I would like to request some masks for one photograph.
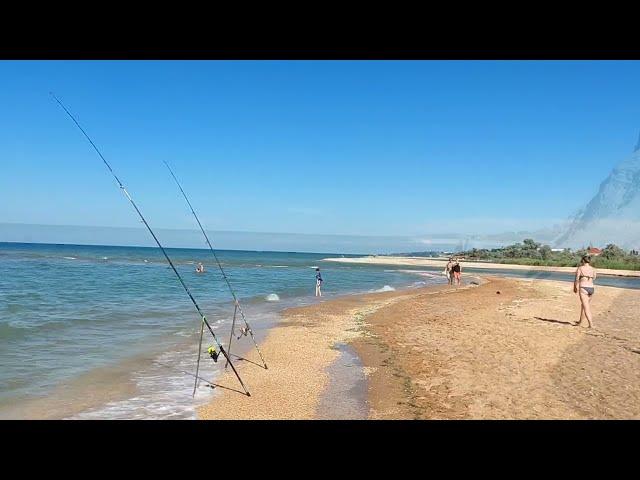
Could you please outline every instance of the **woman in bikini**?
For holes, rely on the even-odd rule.
[[[585,317],[587,319],[589,329],[593,327],[591,310],[590,305],[591,298],[594,293],[594,281],[597,275],[595,269],[590,265],[591,257],[587,255],[582,257],[580,264],[576,271],[574,286],[574,293],[578,293],[581,303],[581,307],[580,320],[574,325],[580,325]]]

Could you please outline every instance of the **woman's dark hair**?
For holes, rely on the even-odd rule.
[[[316,268],[316,271],[320,271],[320,269],[318,268]]]
[[[589,255],[583,255],[581,261],[582,264],[590,264],[591,260],[591,256]]]

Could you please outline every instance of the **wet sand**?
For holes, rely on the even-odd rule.
[[[199,409],[199,418],[282,419],[333,418],[327,411],[327,391],[349,392],[349,388],[335,389],[329,373],[340,356],[340,345],[348,344],[358,353],[361,365],[343,368],[360,368],[366,377],[366,410],[370,419],[519,419],[640,418],[640,291],[598,286],[593,302],[595,331],[571,325],[579,315],[579,304],[570,284],[556,281],[486,278],[486,283],[461,287],[440,286],[404,291],[351,296],[285,311],[279,324],[271,330],[261,346],[269,367],[267,371],[243,362],[239,369],[253,396],[248,398],[229,390],[220,390],[213,402]],[[362,412],[345,393],[342,406],[339,394],[329,397],[335,406],[335,418],[346,418],[344,412]],[[220,384],[236,386],[228,373],[222,377]]]
[[[444,269],[447,262],[447,258],[417,257],[367,256],[368,257],[344,258],[327,258],[322,260],[325,261],[343,263],[387,265],[406,266],[433,267]],[[576,267],[533,266],[526,265],[495,263],[484,262],[462,261],[461,264],[463,268],[465,267],[477,269],[492,269],[538,271],[542,271],[575,274]],[[608,269],[598,268],[598,275],[633,277],[640,277],[640,271]]]

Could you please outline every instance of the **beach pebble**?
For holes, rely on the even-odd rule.
[[[496,294],[501,294],[501,292],[499,291],[497,291]]]

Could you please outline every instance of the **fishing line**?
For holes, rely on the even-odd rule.
[[[206,233],[189,199],[171,168],[167,162],[163,161],[167,167],[178,187],[183,195],[205,238],[210,250],[214,257],[218,267],[234,300],[234,315],[228,347],[228,352],[230,353],[231,345],[231,341],[233,337],[235,325],[236,313],[239,312],[241,317],[245,324],[246,329],[241,334],[246,335],[245,331],[250,334],[256,349],[263,363],[265,369],[268,368],[256,341],[252,330],[246,318],[236,294],[230,282]]]
[[[71,119],[80,130],[100,157],[117,182],[120,188],[135,209],[144,224],[161,250],[196,309],[202,320],[200,342],[202,341],[202,335],[205,324],[212,335],[214,340],[224,355],[227,361],[244,390],[246,395],[251,396],[248,391],[226,352],[217,338],[205,316],[179,273],[165,250],[128,192],[100,151],[89,136],[76,119],[51,91],[50,94]],[[196,378],[193,395],[195,395],[198,379],[198,371],[196,371]],[[199,367],[199,357],[198,359],[198,369]]]

